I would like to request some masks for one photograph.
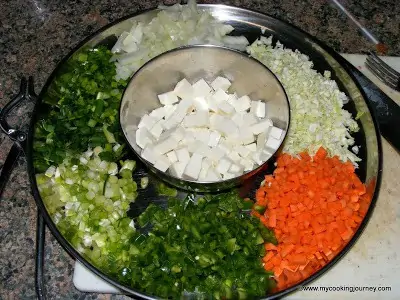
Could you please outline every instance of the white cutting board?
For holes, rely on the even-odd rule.
[[[347,299],[394,299],[400,299],[400,288],[398,284],[400,277],[400,255],[395,254],[400,247],[400,222],[398,221],[400,213],[400,201],[389,201],[397,197],[383,197],[385,185],[383,183],[381,191],[381,196],[378,200],[374,213],[366,229],[356,244],[343,259],[324,275],[309,286],[318,287],[338,287],[343,286],[350,287],[391,286],[392,292],[310,292],[300,291],[292,294],[286,298],[291,300],[304,299],[322,299],[326,300]],[[120,294],[121,292],[113,286],[102,280],[88,270],[80,263],[76,262],[73,278],[73,282],[78,291],[89,292]],[[375,83],[390,97],[400,105],[400,93],[388,88],[369,72],[364,65],[366,56],[349,54],[342,54],[345,58]],[[400,57],[384,57],[383,59],[393,67],[400,71]],[[392,153],[390,165],[394,170],[400,166],[400,156]],[[384,143],[384,148],[389,146]]]

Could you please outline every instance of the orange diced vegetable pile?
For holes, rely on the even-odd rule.
[[[312,159],[307,153],[301,153],[298,158],[285,154],[278,156],[277,167],[273,175],[266,176],[264,185],[257,190],[255,207],[264,207],[268,208],[261,214],[254,209],[253,214],[259,218],[265,226],[274,229],[279,245],[265,244],[266,254],[263,259],[265,269],[273,270],[277,283],[277,290],[284,289],[308,277],[322,267],[338,253],[351,238],[368,210],[370,198],[366,193],[366,188],[355,173],[354,166],[349,162],[344,163],[336,157],[328,157],[326,150],[321,147]]]

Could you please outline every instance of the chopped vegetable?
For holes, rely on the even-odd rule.
[[[61,164],[68,152],[72,155],[80,153],[89,147],[106,146],[102,159],[110,161],[115,161],[122,156],[124,147],[116,142],[123,143],[122,134],[119,129],[118,110],[122,91],[126,84],[123,80],[115,80],[116,69],[114,64],[109,61],[112,55],[109,50],[102,46],[94,49],[86,49],[70,58],[62,71],[63,73],[57,77],[44,99],[44,103],[39,112],[39,119],[35,126],[34,157],[34,163],[38,173],[43,172],[50,166]],[[51,105],[50,111],[47,105]]]
[[[337,156],[332,158],[328,157],[326,149],[320,148],[312,158],[307,153],[301,153],[299,159],[286,154],[278,156],[277,167],[273,175],[265,175],[265,184],[256,191],[256,203],[254,207],[253,214],[258,217],[265,226],[273,229],[279,242],[278,246],[266,243],[264,248],[268,251],[264,259],[266,270],[273,270],[278,283],[278,289],[284,289],[308,277],[322,267],[338,253],[351,238],[364,217],[371,199],[364,186],[354,172],[354,167],[351,162],[342,163]],[[260,213],[259,207],[268,207],[264,213]]]
[[[242,212],[245,204],[235,190],[231,192],[205,196],[195,199],[194,195],[189,195],[184,201],[173,198],[169,200],[168,208],[164,210],[158,206],[151,204],[137,220],[137,225],[152,228],[148,235],[141,235],[140,230],[136,232],[129,245],[129,256],[125,268],[121,269],[118,277],[121,281],[131,285],[147,293],[163,298],[180,299],[182,294],[194,296],[198,299],[251,299],[265,295],[274,285],[274,281],[270,277],[272,273],[264,270],[261,259],[265,252],[264,243],[276,242],[272,232],[265,228],[258,219],[252,217]],[[124,273],[128,269],[128,274]]]
[[[101,149],[97,148],[96,151],[89,150],[80,156],[69,156],[56,168],[52,166],[44,174],[36,174],[39,191],[48,211],[57,227],[63,235],[72,245],[76,249],[100,268],[106,270],[115,264],[119,266],[125,262],[128,257],[124,251],[135,231],[134,224],[126,215],[130,204],[137,196],[137,187],[132,178],[132,172],[135,162],[129,160],[122,162],[122,170],[118,176],[118,167],[116,163],[104,161],[100,159]]]
[[[262,37],[247,48],[249,54],[263,63],[275,73],[283,85],[290,101],[291,109],[291,122],[287,137],[284,143],[283,151],[290,154],[295,155],[304,151],[314,155],[321,145],[327,150],[330,156],[337,156],[344,162],[349,160],[357,166],[358,157],[348,149],[354,144],[354,139],[349,134],[358,130],[358,125],[349,112],[343,109],[343,105],[348,101],[347,96],[339,90],[336,82],[330,78],[330,73],[326,72],[322,75],[312,68],[314,63],[305,55],[296,50],[286,49],[281,43],[277,42],[275,47],[272,46],[272,38]]]
[[[116,76],[117,80],[128,78],[145,63],[152,58],[171,49],[186,45],[203,44],[223,45],[242,50],[244,50],[248,44],[246,37],[227,37],[226,35],[235,29],[231,25],[223,24],[215,18],[208,12],[198,9],[195,0],[189,0],[187,5],[176,4],[170,7],[162,7],[162,10],[149,23],[135,22],[130,31],[123,32],[114,46],[112,50],[114,54],[113,59],[115,61],[117,72]]]
[[[147,177],[142,177],[140,183],[141,188],[144,189],[148,186],[149,182],[149,178]]]
[[[156,190],[158,195],[161,196],[176,197],[178,192],[175,188],[172,187],[161,181],[157,181],[156,184]]]

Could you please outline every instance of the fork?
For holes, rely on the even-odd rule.
[[[377,77],[388,86],[395,90],[400,91],[400,73],[392,68],[381,59],[373,52],[371,51],[367,58],[365,63],[368,69]]]

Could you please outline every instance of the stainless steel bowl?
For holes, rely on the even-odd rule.
[[[197,45],[178,48],[162,54],[152,59],[143,66],[133,75],[124,92],[120,108],[120,124],[126,140],[130,147],[151,171],[165,181],[179,188],[197,192],[214,192],[234,187],[262,170],[266,167],[266,162],[251,171],[234,178],[217,182],[206,182],[186,180],[159,170],[141,156],[141,148],[137,145],[135,134],[128,134],[126,130],[127,126],[136,128],[142,116],[161,106],[156,95],[172,90],[179,81],[185,78],[192,83],[202,78],[209,82],[219,75],[230,79],[232,84],[228,92],[236,92],[238,96],[247,95],[252,99],[257,99],[267,102],[267,110],[266,117],[270,118],[276,126],[284,130],[286,135],[289,127],[290,117],[290,109],[288,99],[283,87],[274,74],[266,67],[256,60],[239,51],[223,47],[207,45]]]

